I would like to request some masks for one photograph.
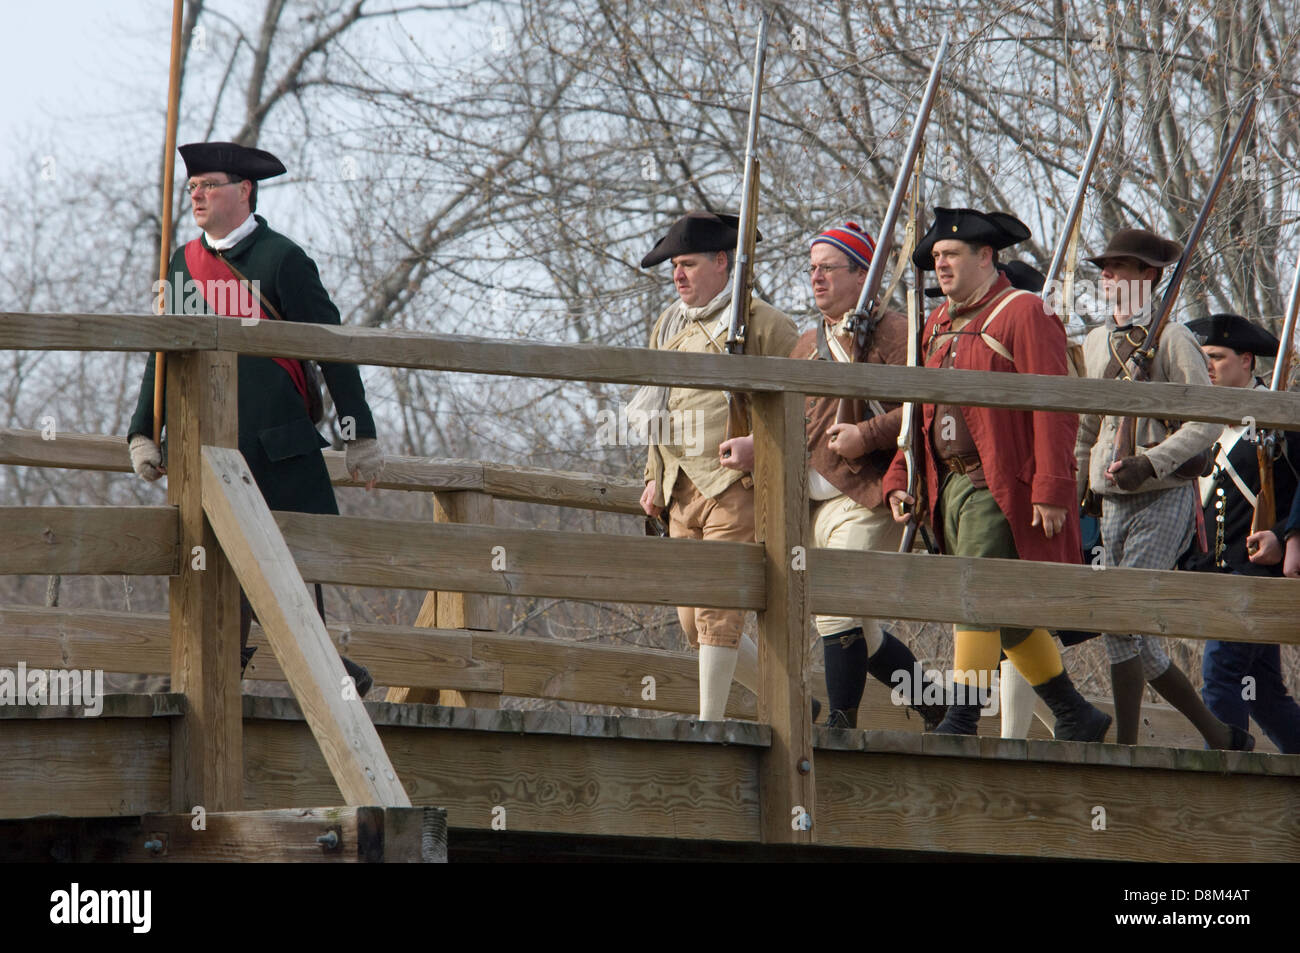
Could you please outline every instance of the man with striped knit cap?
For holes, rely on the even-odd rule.
[[[851,422],[837,422],[839,398],[808,397],[805,410],[813,545],[821,548],[898,551],[903,527],[892,520],[881,494],[881,479],[893,456],[901,423],[901,406],[859,401]],[[854,310],[866,279],[875,244],[871,236],[853,221],[818,234],[811,242],[809,273],[814,300],[820,314],[815,327],[801,335],[789,356],[794,359],[850,361],[853,339],[844,329],[844,318]],[[830,711],[827,726],[854,729],[867,673],[893,688],[895,672],[904,672],[910,685],[917,663],[912,651],[873,620],[821,615],[814,619],[823,644]],[[861,361],[880,364],[904,364],[907,350],[907,321],[901,313],[883,312]],[[725,442],[719,449],[732,451],[722,464],[738,470],[752,466],[752,436]],[[931,728],[943,718],[943,706],[919,704],[924,688],[915,685],[916,708]]]

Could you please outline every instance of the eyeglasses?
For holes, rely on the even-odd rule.
[[[197,194],[204,194],[211,190],[225,186],[237,184],[244,180],[238,179],[234,179],[224,182],[215,183],[208,181],[188,182],[185,187],[190,196]]]
[[[811,277],[815,277],[819,271],[824,274],[829,275],[836,271],[848,269],[852,266],[846,264],[842,265],[832,265],[818,264],[810,266],[807,273]]]

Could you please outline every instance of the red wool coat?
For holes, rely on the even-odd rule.
[[[1057,412],[1033,412],[996,408],[964,407],[961,412],[978,450],[990,490],[1009,523],[1021,559],[1079,564],[1081,547],[1076,490],[1074,448],[1078,425],[1077,415]],[[1045,313],[1037,296],[1025,295],[1010,303],[985,330],[1013,355],[1014,364],[995,352],[982,338],[965,334],[949,339],[926,358],[926,367],[940,367],[949,349],[956,346],[955,369],[1067,376],[1066,335],[1059,317]],[[927,494],[926,502],[942,549],[942,525],[935,517],[940,472],[929,437],[935,409],[930,403],[923,405],[924,452],[918,461]],[[1062,532],[1047,540],[1040,527],[1031,527],[1033,503],[1064,507],[1068,515]],[[987,303],[1010,285],[1001,273],[987,295],[971,311],[974,317],[963,330],[976,331],[993,308]],[[926,351],[935,335],[952,329],[947,300],[929,316],[923,338]],[[906,464],[901,450],[895,457],[882,485],[886,497],[894,490],[906,490]]]

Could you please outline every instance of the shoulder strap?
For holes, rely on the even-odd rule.
[[[962,334],[978,334],[987,346],[1000,356],[1014,364],[1014,357],[1008,348],[986,331],[988,327],[1011,302],[1030,293],[1024,290],[1007,288],[1003,293],[996,306],[982,323],[977,331],[947,331],[933,336],[928,346],[928,353],[948,338],[956,337]]]

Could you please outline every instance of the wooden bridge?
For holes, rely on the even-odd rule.
[[[0,314],[0,350],[168,351],[168,505],[144,507],[0,507],[0,574],[168,575],[167,615],[0,605],[0,665],[171,674],[170,694],[110,696],[98,717],[55,705],[0,706],[0,829],[24,835],[0,838],[0,858],[432,860],[463,842],[479,857],[505,844],[540,855],[803,856],[858,850],[865,856],[1003,856],[1137,860],[1300,860],[1300,756],[1202,751],[1168,712],[1151,715],[1153,745],[1127,746],[926,735],[874,686],[862,704],[868,732],[813,727],[808,698],[822,683],[805,665],[809,615],[819,613],[1300,643],[1300,587],[1294,581],[809,548],[803,408],[806,394],[1094,413],[1126,413],[1300,430],[1299,394],[545,344],[206,317]],[[495,498],[634,513],[640,486],[596,476],[469,462],[392,458],[379,487],[437,494],[437,523],[269,512],[236,449],[236,353],[556,379],[746,390],[754,394],[757,543],[739,545],[493,526]],[[496,595],[739,608],[758,612],[761,680],[756,711],[734,696],[726,723],[500,709],[502,694],[691,714],[697,707],[696,658],[682,654],[526,638],[489,631],[483,598]],[[415,626],[323,625],[307,592],[311,582],[430,591]],[[122,438],[0,430],[0,464],[129,471]],[[294,698],[241,697],[236,645],[241,584],[265,628],[250,678],[286,680]],[[379,683],[411,687],[379,703],[348,699],[336,646],[368,666]],[[335,483],[349,484],[339,454],[326,454]]]

